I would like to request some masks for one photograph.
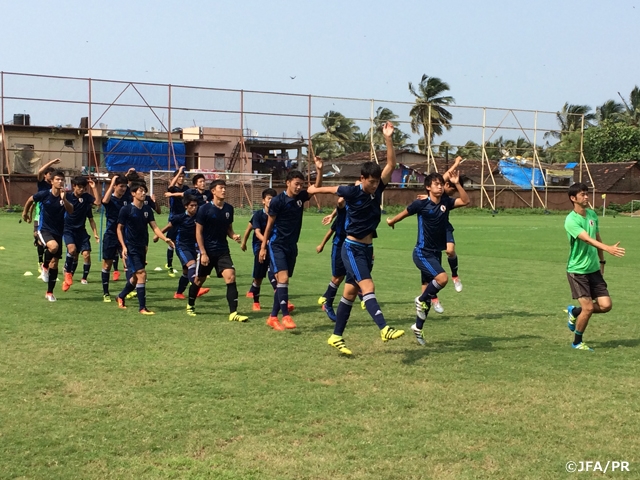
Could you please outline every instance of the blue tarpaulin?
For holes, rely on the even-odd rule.
[[[173,152],[170,153],[169,143],[158,141],[146,141],[139,139],[108,138],[103,147],[106,169],[111,172],[126,172],[130,167],[140,172],[148,172],[152,170],[173,170],[185,165],[185,144],[181,142],[172,142]],[[175,151],[175,160],[173,154]]]
[[[541,170],[537,168],[535,169],[526,166],[516,159],[504,159],[499,161],[498,165],[501,175],[522,189],[531,189],[532,173],[533,175],[533,179],[535,187],[544,187],[544,181]]]

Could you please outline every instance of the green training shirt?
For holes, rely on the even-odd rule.
[[[570,244],[570,253],[567,266],[567,273],[586,274],[593,273],[600,270],[598,251],[597,248],[577,238],[584,230],[592,239],[596,239],[596,235],[599,231],[599,227],[597,214],[591,209],[586,209],[586,218],[573,211],[565,218],[565,228]]]

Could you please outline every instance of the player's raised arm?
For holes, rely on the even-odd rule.
[[[62,189],[60,192],[60,196],[63,202],[64,206],[65,209],[68,214],[72,214],[74,210],[74,208],[72,204],[67,200],[66,196],[66,192]]]
[[[89,177],[87,181],[92,191],[92,195],[94,196],[94,205],[98,206],[99,208],[101,205],[101,203],[96,184],[94,180],[90,178]]]
[[[308,188],[308,194],[311,195],[327,193],[330,194],[336,194],[339,187],[340,186],[315,187],[317,186],[313,185]]]
[[[168,186],[168,188],[171,188],[175,186],[178,180],[178,177],[183,174],[184,174],[185,167],[184,166],[180,166],[177,173],[171,180]]]
[[[450,177],[452,172],[455,170],[457,170],[459,165],[462,161],[462,157],[458,155],[455,159],[454,164],[443,174],[443,178],[445,182],[450,181]]]
[[[386,221],[388,225],[392,228],[394,228],[395,224],[401,221],[409,216],[410,214],[407,209],[406,209],[394,217],[392,218],[387,218]]]
[[[114,175],[111,180],[110,184],[106,191],[104,196],[102,199],[102,203],[105,204],[110,202],[111,196],[113,192],[117,178],[117,175]]]
[[[320,157],[316,156],[314,157],[314,161],[316,168],[316,180],[314,186],[317,188],[321,187],[323,179],[323,161]]]
[[[390,183],[392,176],[397,164],[394,146],[392,137],[395,127],[391,122],[386,122],[382,129],[385,140],[387,151],[387,162],[382,172],[381,177],[381,181],[386,185]]]
[[[52,165],[60,163],[60,158],[56,158],[45,164],[38,170],[37,175],[37,180],[41,182],[44,178],[44,173],[47,168],[52,166]]]
[[[623,257],[625,254],[625,249],[619,246],[620,242],[618,242],[613,245],[607,245],[596,239],[591,238],[587,232],[583,230],[578,236],[577,238],[597,248],[598,249],[608,253],[613,256],[619,257]]]
[[[454,170],[450,172],[449,182],[455,186],[459,195],[459,198],[456,198],[454,205],[456,207],[462,207],[466,206],[470,203],[470,199],[467,193],[462,186],[460,182],[459,174],[459,170]]]

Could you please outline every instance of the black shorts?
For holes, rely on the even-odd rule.
[[[65,229],[63,233],[64,242],[67,246],[71,244],[75,245],[78,252],[91,251],[90,237],[85,228],[72,230]]]
[[[413,252],[413,259],[414,263],[421,273],[421,284],[426,284],[435,278],[439,274],[445,272],[441,264],[442,260],[442,252],[429,252],[415,248]]]
[[[281,271],[287,271],[289,278],[293,276],[295,266],[298,252],[297,245],[288,246],[284,246],[277,244],[270,244],[268,246],[268,250],[270,258],[270,265],[272,273],[275,274]]]
[[[352,285],[356,285],[363,280],[372,278],[371,273],[373,266],[373,261],[374,249],[372,244],[365,244],[349,240],[345,240],[341,253],[342,260],[346,270],[346,282]]]
[[[199,253],[196,260],[196,272],[195,277],[204,278],[211,274],[215,267],[217,277],[221,279],[223,270],[231,269],[235,269],[234,265],[229,252],[218,255],[208,255],[209,259],[209,264],[205,266],[201,264],[201,256]]]
[[[63,242],[62,236],[56,235],[46,230],[38,230],[38,236],[39,240],[44,247],[47,243],[53,240],[58,244],[58,248],[56,252],[52,253],[52,257],[59,259],[62,257],[62,248]]]
[[[610,296],[607,288],[607,284],[600,271],[587,274],[583,274],[567,273],[567,277],[569,282],[573,300],[578,298],[587,297],[593,299]]]
[[[146,266],[146,249],[127,249],[127,257],[125,261],[127,270],[131,273],[134,273],[138,271],[145,270]]]
[[[270,257],[269,250],[267,250],[267,256],[264,262],[260,263],[259,258],[260,246],[256,245],[254,249],[254,263],[252,277],[254,279],[264,279],[267,275],[270,263]]]
[[[102,256],[103,260],[116,260],[121,253],[121,246],[119,242],[115,233],[108,230],[103,236],[102,245]]]

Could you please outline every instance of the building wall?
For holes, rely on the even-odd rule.
[[[242,137],[242,133],[241,129],[197,127],[188,127],[183,129],[182,137],[187,144],[187,166],[192,162],[193,168],[210,171],[224,171],[227,169],[234,150]],[[247,154],[237,162],[234,167],[234,172],[245,173],[251,173],[251,163],[250,156]]]
[[[60,158],[62,162],[57,166],[66,171],[81,171],[83,163],[83,142],[80,133],[74,134],[70,132],[21,130],[17,131],[9,131],[5,130],[6,146],[12,173],[33,174],[44,164],[53,159]],[[2,160],[3,170],[6,174],[6,164],[4,158],[4,147],[0,153]],[[33,145],[33,150],[24,147]],[[71,145],[65,145],[65,141]]]

